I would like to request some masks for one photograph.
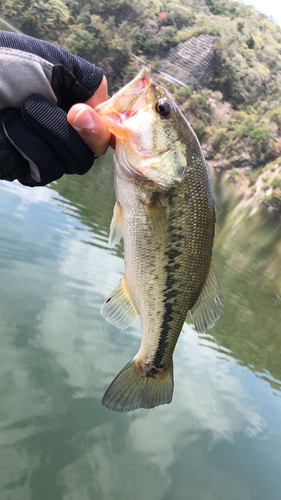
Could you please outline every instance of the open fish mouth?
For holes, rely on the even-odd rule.
[[[153,82],[151,77],[150,72],[147,68],[143,68],[143,69],[137,76],[137,77],[130,82],[112,97],[107,101],[98,105],[94,110],[101,116],[103,116],[111,132],[117,135],[116,133],[118,128],[122,126],[123,122],[135,114],[143,105],[146,101],[147,94]]]
[[[142,101],[145,97],[149,89],[152,82],[148,68],[144,68],[137,77],[129,83],[114,96],[118,101],[118,108],[119,113],[124,113],[128,111],[132,108],[137,104],[137,107],[141,107]]]
[[[185,144],[179,138],[176,127],[177,117],[177,109],[171,96],[163,87],[154,82],[147,67],[145,68],[129,83],[115,94],[112,98],[95,108],[96,112],[101,116],[111,133],[118,139],[116,143],[115,156],[128,174],[153,182],[165,188],[169,188],[181,182],[186,172],[187,161]]]

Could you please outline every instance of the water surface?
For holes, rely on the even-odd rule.
[[[281,246],[280,223],[253,206],[230,186],[214,178],[213,183],[218,209],[218,218],[214,260],[224,293],[226,308],[222,318],[209,334],[197,335],[188,317],[175,352],[175,391],[172,403],[150,410],[140,410],[127,414],[117,414],[103,407],[101,401],[102,395],[116,374],[138,351],[141,333],[139,320],[125,331],[120,331],[104,321],[99,312],[101,305],[123,274],[123,252],[121,244],[112,250],[107,247],[108,232],[115,200],[113,184],[113,165],[110,153],[97,161],[94,168],[84,176],[66,176],[49,187],[29,189],[17,183],[0,182],[0,334],[1,340],[0,363],[0,499],[5,500],[140,500],[279,500],[281,485],[281,391],[281,330]]]

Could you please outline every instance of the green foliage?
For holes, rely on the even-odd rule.
[[[236,8],[233,4],[223,1],[217,0],[219,1],[209,0],[205,0],[206,6],[207,4],[210,10],[210,11],[213,15],[230,14],[235,14],[236,10]]]
[[[200,142],[203,143],[206,137],[207,132],[206,130],[205,123],[201,120],[195,120],[197,121],[193,124],[193,128]]]
[[[193,13],[191,13],[188,15],[180,11],[172,11],[168,13],[167,25],[175,25],[178,30],[180,30],[186,27],[194,25],[195,17]]]
[[[176,99],[179,104],[182,103],[192,95],[193,91],[193,85],[186,87],[178,87],[174,94],[174,95]]]
[[[157,59],[154,63],[153,65],[153,69],[156,71],[159,71],[161,69],[162,65],[162,64],[161,60]]]
[[[275,107],[268,111],[267,116],[271,118],[272,121],[276,123],[280,132],[281,132],[281,105],[279,105]]]
[[[249,185],[251,186],[255,185],[254,184],[258,178],[261,172],[261,171],[260,167],[259,169],[254,169],[249,171],[247,175],[247,176],[249,180]]]
[[[262,122],[257,115],[253,113],[250,115],[241,111],[231,110],[229,115],[229,108],[224,109],[224,105],[222,102],[220,111],[216,110],[219,103],[215,98],[214,93],[208,101],[212,104],[208,117],[204,112],[204,108],[196,111],[196,117],[200,116],[204,122],[208,137],[209,150],[212,151],[211,156],[215,159],[217,155],[223,155],[227,161],[228,169],[235,167],[247,166],[251,165],[255,170],[271,161],[274,156],[274,150],[275,142],[273,137],[270,132],[270,122],[264,118]],[[213,123],[216,116],[226,117],[226,121],[223,120],[214,127]]]
[[[255,42],[252,36],[252,34],[246,42],[247,45],[249,49],[253,49],[255,45]]]
[[[266,191],[268,190],[270,186],[268,182],[266,182],[262,184],[262,188],[265,192]]]
[[[281,80],[280,72],[281,66],[281,30],[264,16],[250,7],[226,0],[185,0],[178,2],[174,0],[90,0],[14,0],[4,0],[2,8],[6,17],[21,23],[23,31],[58,43],[80,55],[88,58],[104,67],[115,90],[119,87],[126,72],[126,67],[130,62],[130,52],[160,60],[163,53],[179,42],[204,33],[215,34],[218,38],[216,49],[216,65],[214,77],[211,83],[212,89],[221,91],[225,100],[230,101],[234,107],[251,104],[262,99],[269,94],[280,94]],[[113,78],[115,70],[118,74]]]
[[[78,16],[77,21],[78,24],[81,24],[86,26],[91,24],[92,20],[91,21],[91,16],[87,13],[85,12]]]
[[[2,8],[4,11],[6,16],[16,20],[17,22],[21,24],[23,31],[38,37],[44,37],[45,33],[66,27],[70,17],[70,13],[68,8],[62,0],[50,0],[46,1],[42,0],[6,0]]]
[[[244,22],[238,21],[237,24],[237,30],[241,33],[243,30],[244,26]]]
[[[208,90],[207,89],[203,89],[201,93],[192,94],[192,96],[190,102],[190,108],[196,117],[202,120],[209,121],[211,108],[210,99],[210,94]]]
[[[281,191],[280,187],[277,187],[277,188],[273,190],[271,195],[267,198],[269,202],[272,207],[280,212],[281,210]]]
[[[131,52],[139,55],[158,70],[167,51],[178,43],[203,34],[216,35],[215,52],[215,71],[209,89],[177,88],[171,83],[166,84],[183,111],[186,111],[200,140],[207,142],[207,149],[212,157],[236,172],[242,166],[252,167],[248,174],[250,182],[254,183],[264,166],[281,154],[281,29],[252,7],[226,0],[140,0],[3,0],[0,9],[6,18],[20,26],[24,32],[56,43],[102,67],[107,77],[110,95],[135,76],[140,66],[130,56]],[[280,192],[279,178],[275,178],[272,185],[276,207],[279,202]]]
[[[212,145],[213,150],[216,152],[224,152],[229,139],[227,132],[225,129],[221,129],[213,138]]]
[[[169,26],[161,26],[160,28],[156,22],[149,19],[144,19],[140,24],[136,32],[135,42],[136,48],[136,53],[145,53],[151,56],[155,55],[170,48],[176,44],[176,34],[177,30],[175,25]]]
[[[281,190],[281,176],[279,175],[277,176],[276,177],[272,179],[271,184],[272,187],[275,191],[275,189],[279,189],[280,188]]]

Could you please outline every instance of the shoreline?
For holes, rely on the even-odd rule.
[[[208,143],[201,145],[208,167],[216,172],[219,172],[226,179],[230,182],[237,185],[253,202],[268,209],[272,213],[281,217],[281,161],[280,157],[263,167],[255,169],[248,166],[236,167],[229,170],[226,167],[226,160],[220,155],[216,160],[208,155]],[[22,34],[20,30],[8,22],[3,16],[3,12],[0,8],[0,29],[17,33]],[[182,110],[192,127],[197,118],[191,114],[191,116],[186,116],[185,110]],[[183,108],[185,103],[178,103],[179,109]],[[164,80],[166,75],[157,75]],[[220,106],[230,106],[227,103]]]
[[[239,191],[249,198],[249,201],[258,206],[269,211],[273,215],[281,219],[281,206],[274,206],[271,201],[271,196],[273,192],[273,188],[269,183],[273,181],[273,179],[281,176],[281,163],[276,162],[275,168],[264,168],[257,178],[255,182],[251,183],[247,175],[247,173],[252,169],[249,167],[245,167],[237,168],[237,175],[233,175],[233,171],[229,171],[218,165],[212,165],[212,163],[217,163],[210,160],[206,159],[208,169],[220,175],[230,184],[235,185]]]

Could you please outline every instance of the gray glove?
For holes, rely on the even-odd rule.
[[[44,185],[59,178],[64,174],[84,174],[90,169],[94,161],[94,153],[86,146],[77,133],[67,122],[67,112],[73,104],[87,101],[99,87],[103,78],[103,71],[85,60],[49,43],[26,36],[0,30],[0,179],[12,181],[17,179],[23,184],[31,186]]]

